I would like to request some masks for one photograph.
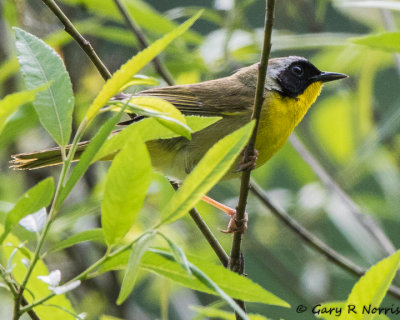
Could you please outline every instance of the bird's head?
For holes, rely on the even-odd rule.
[[[347,75],[339,73],[321,71],[317,68],[305,58],[296,56],[287,56],[289,57],[274,58],[269,60],[267,81],[266,86],[267,89],[278,91],[284,96],[294,98],[301,96],[310,86],[314,84],[314,90],[318,90],[318,94],[323,84],[330,81],[342,79],[347,77]]]

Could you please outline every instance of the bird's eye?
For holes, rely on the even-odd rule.
[[[302,67],[297,65],[293,66],[291,70],[292,70],[293,73],[297,76],[302,76],[304,72]]]

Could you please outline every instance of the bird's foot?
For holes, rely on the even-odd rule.
[[[254,149],[254,152],[246,157],[247,147],[241,152],[242,158],[242,159],[236,171],[237,172],[241,172],[247,170],[251,171],[252,170],[256,168],[256,164],[258,157],[259,153],[258,150]]]
[[[237,219],[236,210],[235,211],[231,217],[228,226],[226,230],[221,230],[221,232],[226,233],[239,233],[243,234],[247,229],[248,215],[246,211],[243,219]]]

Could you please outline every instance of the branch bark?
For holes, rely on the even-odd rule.
[[[257,84],[254,104],[252,118],[255,122],[255,126],[251,137],[245,151],[244,162],[248,162],[250,157],[255,153],[255,145],[261,112],[264,100],[264,91],[268,65],[271,48],[271,36],[274,17],[274,12],[275,0],[266,0],[266,9],[263,46],[261,58],[259,66]],[[245,211],[249,189],[250,176],[251,170],[247,170],[242,173],[239,200],[236,212],[236,223],[239,227],[243,224],[243,220],[245,217]],[[229,267],[232,270],[242,275],[244,271],[244,263],[241,251],[242,232],[235,232],[233,236],[232,247],[230,256]],[[238,301],[244,310],[245,310],[244,303]],[[240,315],[236,314],[236,319],[240,319]]]
[[[111,78],[111,74],[99,57],[91,45],[90,42],[83,37],[64,13],[57,5],[54,0],[42,0],[45,5],[55,14],[64,26],[65,31],[72,36],[72,37],[79,45],[84,51],[97,68],[104,80]]]

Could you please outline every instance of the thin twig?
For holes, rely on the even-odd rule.
[[[252,119],[255,120],[255,124],[253,132],[245,151],[244,162],[250,161],[249,157],[255,153],[255,146],[257,134],[262,107],[264,100],[264,91],[268,65],[271,48],[271,36],[274,17],[274,12],[275,0],[266,0],[266,8],[264,34],[264,38],[261,58],[259,66],[257,84]],[[249,189],[250,174],[252,170],[247,170],[242,173],[239,200],[236,215],[236,222],[239,227],[243,225],[243,221],[245,217],[245,211]],[[233,236],[232,246],[229,265],[230,269],[243,275],[244,264],[243,259],[241,256],[241,246],[242,232],[235,232]],[[236,319],[240,319],[239,315],[236,313]]]
[[[380,245],[386,252],[388,254],[393,254],[396,249],[390,240],[376,223],[368,216],[362,213],[359,207],[345,192],[325,170],[306,148],[294,133],[289,139],[292,145],[300,155],[309,165],[327,188],[339,195],[345,205],[349,208],[351,212],[364,228]]]
[[[228,254],[225,251],[211,230],[202,218],[199,213],[195,208],[192,208],[189,212],[189,214],[196,224],[198,228],[202,233],[218,257],[223,266],[226,267],[228,266],[229,258]]]
[[[139,25],[138,26],[120,0],[113,0],[124,19],[127,26],[133,33],[137,39],[142,50],[148,47],[149,43],[145,35],[142,31]],[[152,62],[156,71],[164,80],[168,85],[174,85],[174,81],[171,75],[166,67],[160,61],[159,57],[155,57]]]
[[[68,18],[55,2],[54,0],[42,0],[46,5],[58,18],[62,23],[64,25],[65,31],[73,37],[94,64],[101,75],[105,80],[111,78],[111,74],[94,50],[89,41],[84,38],[79,32]]]
[[[358,277],[359,277],[365,274],[366,270],[360,266],[354,263],[323,242],[305,228],[286,212],[282,209],[278,209],[268,198],[262,189],[255,181],[251,181],[250,185],[250,189],[255,196],[279,219],[296,234],[302,238],[306,244],[314,249],[342,269]],[[391,286],[388,291],[395,299],[400,299],[400,288],[395,286]]]

